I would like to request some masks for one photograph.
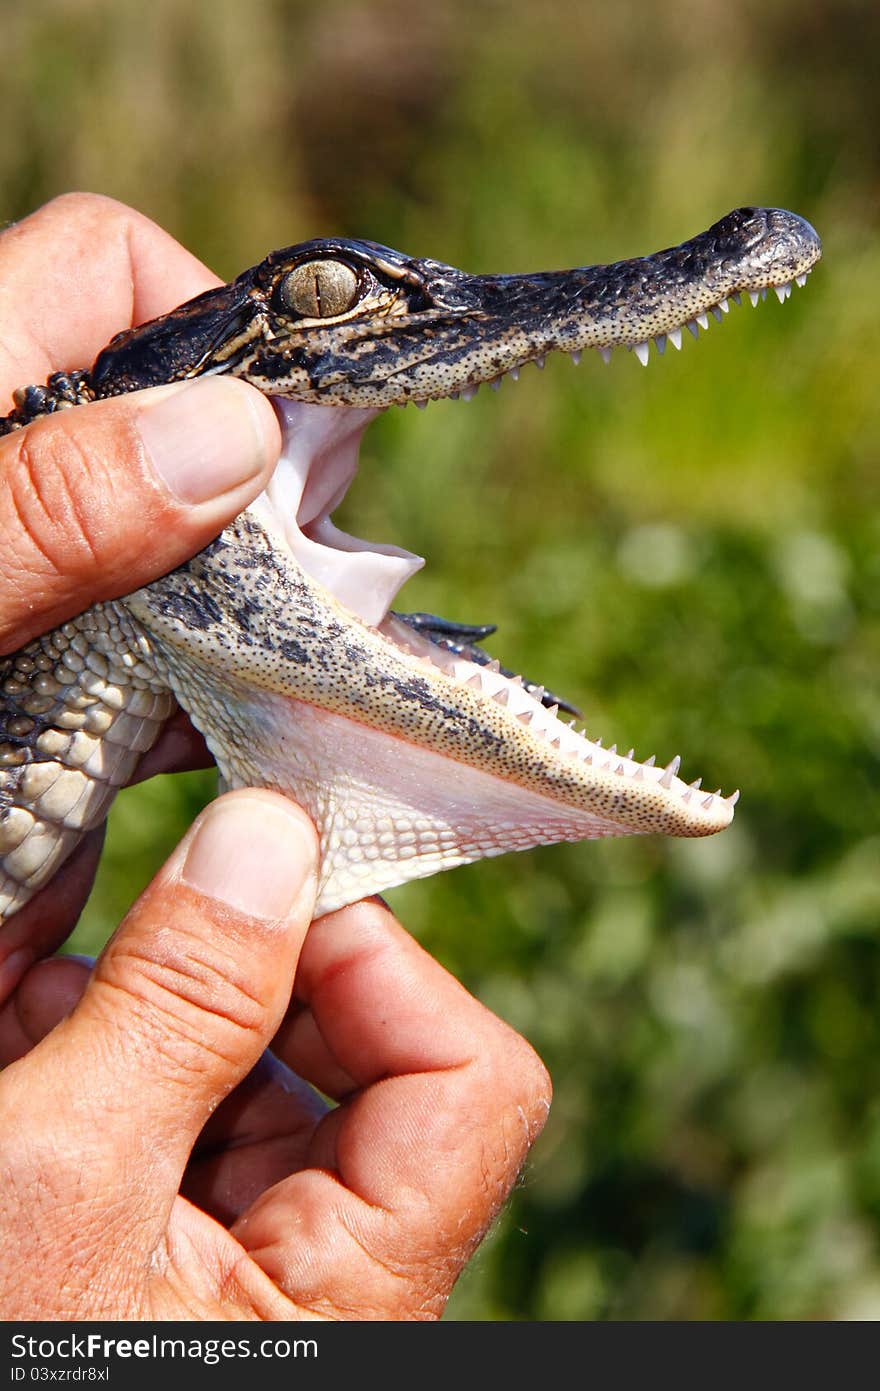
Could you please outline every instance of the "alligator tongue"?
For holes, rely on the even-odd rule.
[[[379,412],[375,410],[326,407],[278,399],[274,403],[282,424],[283,451],[270,483],[251,508],[275,534],[281,534],[298,563],[342,604],[373,627],[381,624],[401,586],[425,564],[423,559],[398,547],[365,541],[338,530],[329,517],[344,496],[357,470],[359,445],[364,429]]]

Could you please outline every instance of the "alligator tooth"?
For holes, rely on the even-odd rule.
[[[659,334],[654,337],[654,341],[658,352],[661,356],[665,351],[667,338],[667,334]]]
[[[625,772],[625,766],[621,761],[616,767],[614,771],[618,775],[623,775]]]
[[[633,775],[633,779],[641,781],[644,777],[644,772],[642,767],[640,765],[635,771]]]
[[[682,340],[682,335],[681,328],[676,328],[669,331],[667,335],[669,340],[677,350],[681,350]]]
[[[704,330],[708,330],[709,325],[707,313],[703,312],[695,316],[697,322]]]
[[[689,785],[690,789],[695,790],[699,790],[701,786],[702,779],[699,777]]]
[[[710,311],[718,323],[722,322],[723,314],[718,304],[714,306],[711,306]]]
[[[462,388],[460,393],[462,400],[469,401],[473,399],[477,393],[478,387],[476,386],[467,386]]]
[[[795,278],[796,282],[799,287],[804,287],[806,283],[808,273],[804,273],[796,276]]]
[[[419,409],[423,410],[427,408],[428,402],[427,400],[419,400],[412,403]]]
[[[695,339],[698,337],[698,328],[695,320],[691,320],[686,323],[687,329]]]
[[[761,300],[766,301],[768,292],[768,287],[762,287],[760,291]]]
[[[635,354],[642,365],[647,367],[649,358],[649,346],[647,342],[643,342],[633,346],[632,350]]]
[[[500,662],[496,659],[494,659],[486,665],[486,670],[495,673],[500,673]]]
[[[612,353],[611,347],[602,347],[598,349],[603,361],[606,365],[610,362]]]
[[[571,359],[576,366],[580,364],[581,358],[581,350],[576,350],[569,353]]]
[[[559,708],[558,704],[555,704],[547,708],[548,712],[551,718],[556,719],[558,712]]]
[[[734,292],[730,297],[737,306],[741,306],[741,292]]]
[[[701,802],[701,806],[705,809],[707,809],[711,806],[715,799],[715,794],[710,794]]]
[[[545,688],[541,686],[531,688],[530,693],[533,699],[537,701],[540,704],[545,693]]]
[[[627,752],[626,758],[630,761],[632,761],[634,757],[634,748],[632,748]]]
[[[731,806],[736,805],[740,796],[740,792],[738,788],[724,800]]]
[[[692,791],[689,789],[682,794],[682,802],[685,804],[689,804],[692,796]]]
[[[681,761],[680,756],[675,756],[665,768],[659,780],[659,784],[666,788],[671,788],[672,782],[679,769]]]
[[[509,691],[506,685],[493,694],[496,702],[503,706],[507,706],[509,703]]]
[[[644,767],[653,767],[656,762],[656,755],[651,755],[648,759],[644,760]]]
[[[508,375],[515,381],[518,381],[520,373],[520,369],[517,367],[509,369]]]
[[[617,753],[617,747],[616,742],[609,747],[608,752],[613,755]]]
[[[717,307],[723,314],[729,313],[729,303],[727,298],[723,298],[719,303]]]
[[[748,292],[751,303],[753,307],[757,307],[759,301],[760,295],[758,291],[750,291]]]
[[[501,383],[501,379],[497,378],[489,382],[490,389],[497,392],[500,388]]]
[[[545,356],[539,356],[533,360],[535,365],[539,370],[543,370],[545,365]]]

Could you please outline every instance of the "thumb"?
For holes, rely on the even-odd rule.
[[[175,567],[206,545],[264,486],[281,449],[279,427],[267,398],[235,378],[213,377],[137,392],[57,412],[0,438],[0,593],[0,651],[9,652],[101,600],[127,593]]]
[[[289,1002],[296,963],[313,911],[317,886],[317,839],[311,823],[296,805],[272,791],[242,790],[217,799],[201,815],[174,854],[129,913],[101,957],[77,1007],[18,1067],[38,1066],[59,1103],[44,1110],[53,1127],[55,1152],[63,1165],[65,1154],[87,1174],[90,1199],[146,1207],[163,1224],[199,1132],[222,1098],[250,1071],[276,1032]],[[58,1115],[71,1133],[58,1135]]]

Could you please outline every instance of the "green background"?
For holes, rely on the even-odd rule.
[[[389,895],[405,924],[482,999],[528,1036],[550,1066],[557,1094],[550,1121],[507,1211],[459,1284],[447,1317],[500,1319],[880,1317],[880,1117],[878,756],[880,749],[880,534],[877,464],[879,7],[853,0],[700,0],[496,3],[235,3],[222,0],[5,4],[0,102],[0,218],[13,219],[73,186],[114,194],[158,220],[226,278],[278,246],[330,232],[364,236],[477,271],[533,270],[617,259],[678,242],[745,202],[792,207],[818,226],[826,257],[802,294],[739,311],[644,371],[631,354],[556,361],[473,401],[389,414],[370,429],[342,521],[359,534],[402,544],[430,561],[406,590],[405,607],[499,625],[498,656],[583,706],[588,732],[665,760],[680,751],[685,775],[744,791],[732,830],[708,842],[631,841],[555,848],[460,870]],[[212,790],[207,774],[158,780],[119,798],[100,880],[75,942],[95,950]]]

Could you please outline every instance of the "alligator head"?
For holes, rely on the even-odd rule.
[[[439,869],[537,844],[624,834],[708,835],[729,824],[736,796],[708,795],[678,779],[678,758],[662,769],[607,749],[560,719],[554,698],[489,661],[469,632],[437,620],[397,615],[390,609],[398,590],[423,561],[395,547],[373,545],[340,532],[330,519],[355,474],[361,434],[385,407],[469,395],[551,352],[628,347],[646,364],[652,338],[661,352],[747,294],[755,301],[773,287],[782,300],[816,263],[821,251],[814,229],[790,212],[738,210],[682,246],[614,265],[521,276],[475,276],[368,242],[318,239],[274,253],[236,280],[112,341],[88,371],[61,375],[19,392],[5,428],[16,428],[48,410],[199,374],[233,372],[276,398],[284,432],[283,454],[268,489],[214,543],[188,564],[134,594],[95,608],[6,661],[15,694],[0,714],[0,844],[7,914],[45,882],[84,831],[96,823],[177,700],[205,735],[226,786],[267,785],[295,796],[315,818],[324,848],[320,912]],[[46,657],[65,671],[47,695]],[[42,656],[40,695],[28,686],[36,655]]]

